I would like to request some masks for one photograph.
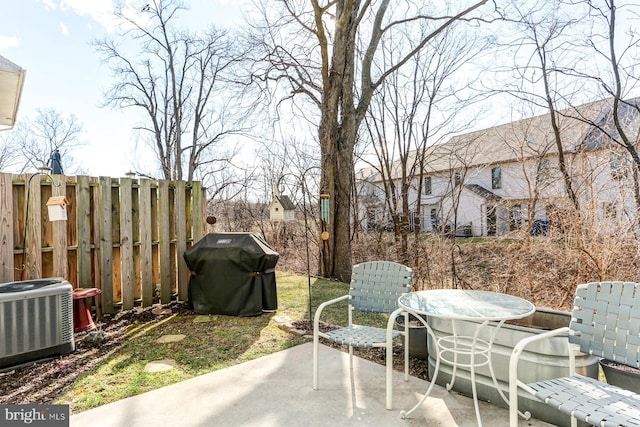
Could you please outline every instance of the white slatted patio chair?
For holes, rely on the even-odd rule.
[[[392,409],[392,398],[393,340],[403,335],[405,339],[404,345],[405,381],[408,381],[408,335],[394,328],[393,318],[402,311],[398,307],[397,302],[399,297],[404,294],[410,292],[412,281],[412,269],[399,263],[384,261],[373,261],[358,264],[353,267],[349,294],[324,302],[317,308],[314,319],[313,366],[313,389],[318,391],[319,351],[319,338],[323,337],[331,342],[349,346],[350,369],[353,370],[353,347],[363,348],[386,347],[386,409]],[[348,326],[328,332],[320,332],[319,324],[322,312],[327,306],[348,299]],[[352,311],[394,314],[390,317],[387,329],[363,325],[353,324]],[[408,315],[404,313],[405,326],[408,321]]]
[[[632,392],[576,373],[575,352],[570,350],[569,365],[570,376],[525,384],[516,378],[518,361],[524,347],[551,336],[568,333],[568,345],[577,344],[582,352],[614,361],[631,367],[640,368],[640,284],[624,282],[595,282],[577,286],[570,326],[547,332],[521,341],[515,346],[511,357],[509,370],[510,382],[510,426],[518,426],[517,392],[520,388],[571,417],[571,426],[576,426],[578,420],[597,426],[640,426],[640,396]],[[528,418],[531,414],[521,414]]]

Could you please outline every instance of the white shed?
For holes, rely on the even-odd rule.
[[[274,194],[270,206],[270,220],[277,222],[286,222],[295,220],[295,206],[291,200],[287,195],[281,195],[277,187],[274,187]]]

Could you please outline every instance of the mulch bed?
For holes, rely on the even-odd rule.
[[[112,315],[105,314],[103,320],[96,323],[97,327],[96,331],[102,331],[105,337],[97,342],[88,339],[97,336],[88,332],[75,333],[76,350],[69,354],[0,372],[0,404],[52,404],[79,377],[104,363],[125,343],[128,336],[127,332],[132,325],[151,324],[165,319],[168,315],[157,315],[152,312],[155,307],[137,308]],[[367,350],[354,349],[354,355],[381,364],[385,363],[385,349],[376,348]],[[410,363],[410,374],[427,380],[427,361],[411,358]],[[161,307],[172,309],[172,315],[195,315],[185,302],[173,302]],[[402,344],[395,344],[394,349],[394,369],[404,370]],[[299,330],[306,331],[311,334],[311,330],[308,319],[294,323],[294,327]],[[346,352],[348,347],[326,343]],[[321,328],[328,330],[335,327],[323,324]]]
[[[49,404],[54,402],[78,377],[102,364],[126,342],[128,328],[133,325],[155,323],[168,316],[158,316],[152,312],[155,307],[139,308],[120,312],[113,315],[105,314],[103,320],[95,323],[97,327],[93,332],[76,332],[74,337],[76,348],[72,353],[10,370],[0,373],[0,404]],[[171,309],[174,314],[194,314],[184,302],[173,302],[161,307]],[[101,340],[102,335],[94,332],[101,331],[105,334]],[[94,338],[93,342],[88,338]]]

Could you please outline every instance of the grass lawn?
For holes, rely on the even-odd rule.
[[[233,365],[251,360],[301,344],[309,339],[283,331],[273,319],[274,316],[289,316],[293,321],[309,319],[308,280],[306,276],[281,272],[277,274],[278,311],[254,317],[242,317],[215,315],[210,316],[210,322],[197,322],[204,317],[193,314],[172,316],[157,322],[150,322],[131,326],[125,343],[106,360],[89,373],[81,376],[57,399],[57,403],[70,404],[72,413],[76,413]],[[322,302],[349,292],[347,284],[312,278],[312,312]],[[322,320],[331,324],[346,324],[346,301],[324,311]],[[177,364],[172,370],[152,373],[144,371],[146,364],[152,360],[174,359]],[[172,343],[157,343],[158,338],[164,335],[186,335],[184,340]],[[368,314],[369,319],[382,327],[386,326],[386,316]]]

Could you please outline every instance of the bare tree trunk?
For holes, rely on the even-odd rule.
[[[369,107],[374,92],[386,79],[405,64],[450,26],[485,4],[488,0],[475,1],[465,9],[453,13],[443,12],[443,16],[434,17],[427,6],[419,2],[409,4],[406,16],[387,14],[390,0],[371,1],[351,0],[297,2],[290,0],[284,0],[277,3],[283,7],[285,14],[273,14],[272,2],[262,4],[266,25],[255,27],[260,31],[266,60],[269,64],[260,79],[276,84],[285,80],[290,86],[286,97],[303,93],[319,108],[320,116],[318,130],[322,166],[321,191],[328,194],[330,218],[323,224],[328,236],[322,247],[320,274],[348,282],[351,274],[351,230],[349,216],[353,188],[352,175],[354,151],[360,125]],[[386,69],[379,69],[375,61],[383,37],[401,36],[413,30],[406,27],[423,22],[429,23],[429,30],[420,34],[414,48],[399,53],[396,61]],[[314,43],[290,45],[289,41],[292,33],[299,37],[304,31]],[[332,22],[333,29],[326,28],[328,20]],[[360,44],[356,53],[356,39]],[[360,80],[356,85],[356,71]]]

